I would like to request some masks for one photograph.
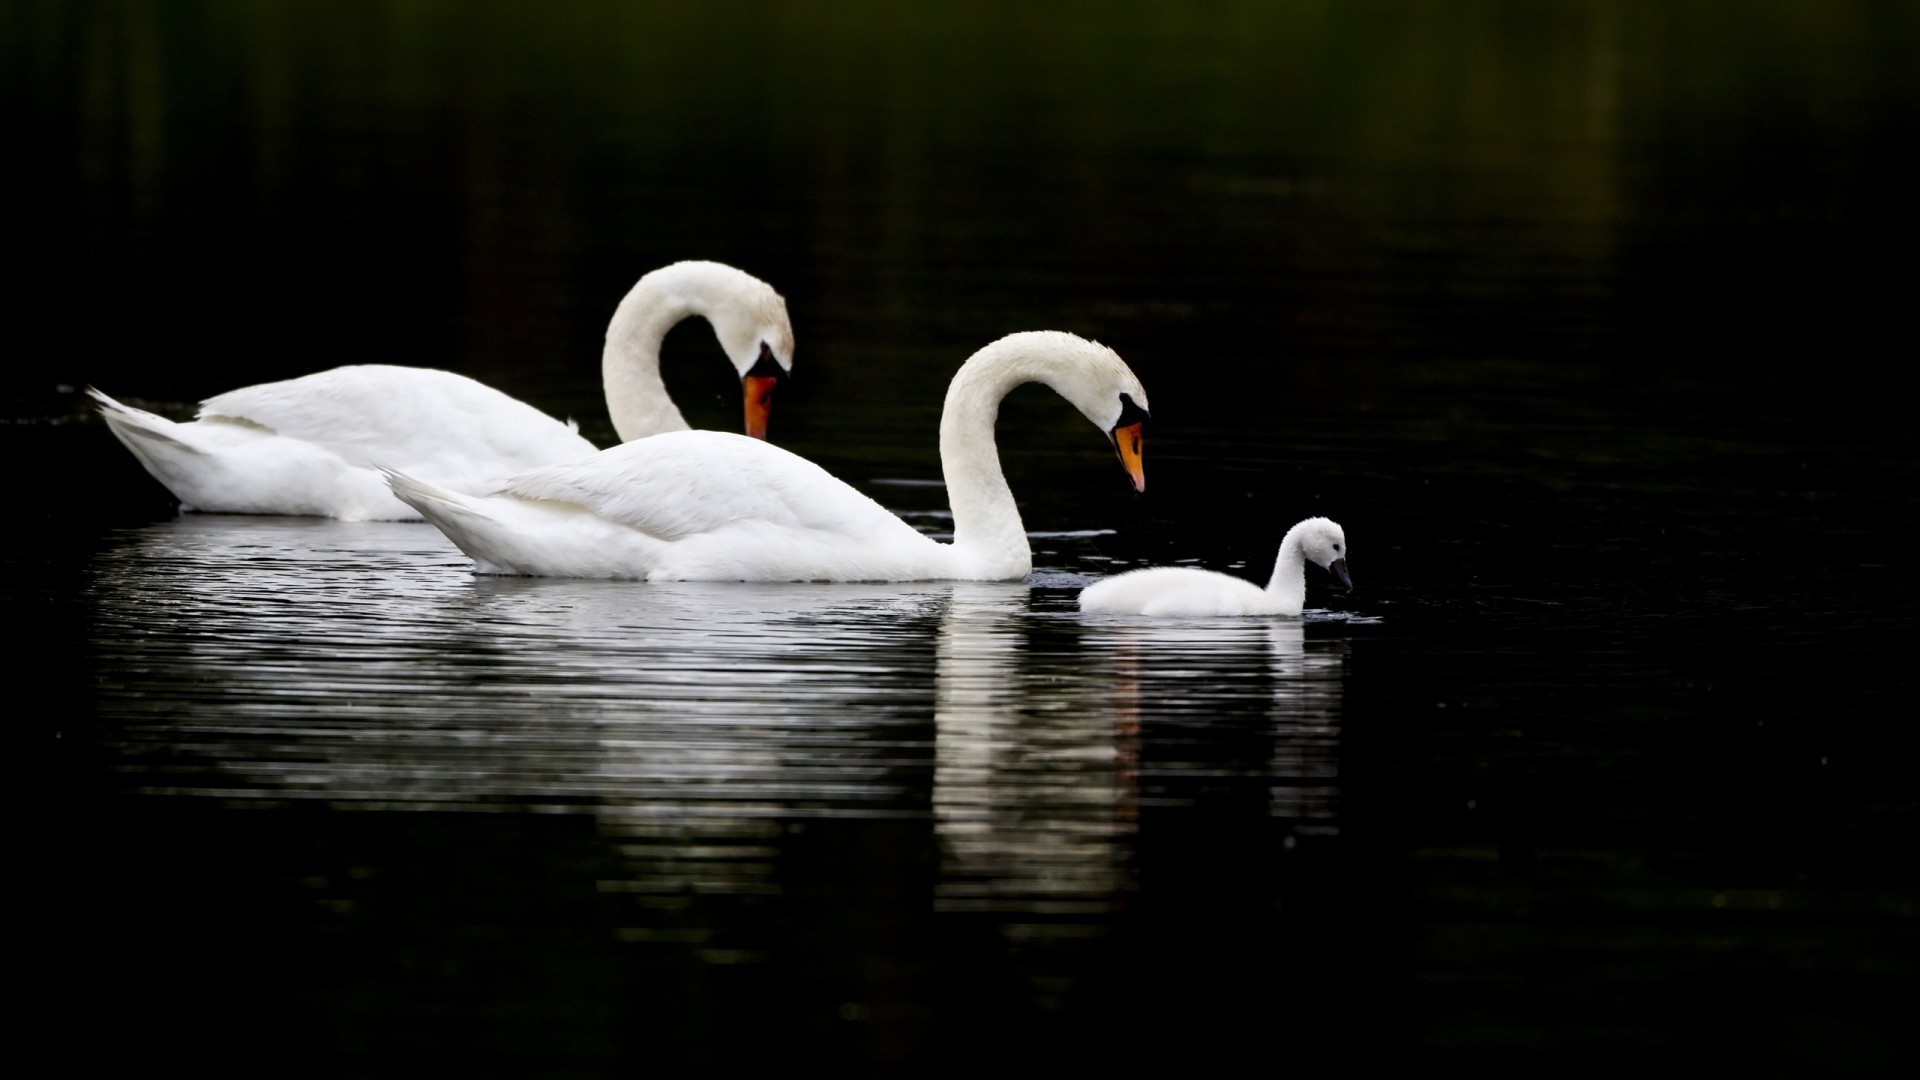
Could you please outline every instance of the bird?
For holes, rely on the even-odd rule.
[[[419,520],[419,514],[393,496],[375,463],[433,478],[452,491],[480,492],[527,468],[588,457],[599,450],[572,423],[559,420],[466,376],[441,370],[382,364],[357,364],[230,391],[204,400],[193,422],[176,422],[124,404],[97,389],[87,388],[114,435],[189,511],[319,516],[348,520]],[[693,315],[705,317],[742,380],[748,436],[764,439],[773,390],[791,371],[794,343],[784,298],[765,282],[721,262],[683,261],[647,273],[625,294],[608,325],[602,359],[604,391],[615,431],[624,443],[690,427],[668,394],[659,372],[659,345],[672,326]]]
[[[466,495],[392,469],[386,472],[394,493],[442,530],[486,574],[645,580],[825,581],[1010,580],[1025,578],[1033,566],[1028,538],[999,461],[994,428],[1000,402],[1015,386],[1038,381],[1056,390],[1108,436],[1136,491],[1144,491],[1143,448],[1149,402],[1140,381],[1113,350],[1068,332],[1030,331],[1006,335],[975,352],[949,383],[939,428],[940,455],[952,513],[952,542],[928,537],[821,467],[780,447],[729,433],[706,431],[670,433],[608,449],[588,459],[523,471],[489,496]]]
[[[1192,567],[1161,567],[1137,569],[1097,581],[1083,589],[1078,596],[1079,610],[1089,613],[1155,616],[1299,616],[1303,609],[1306,589],[1304,564],[1310,561],[1328,570],[1344,588],[1353,588],[1346,561],[1347,545],[1342,526],[1324,517],[1311,517],[1296,524],[1284,535],[1269,584],[1263,589],[1239,577]]]

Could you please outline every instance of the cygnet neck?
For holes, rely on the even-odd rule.
[[[1303,521],[1292,526],[1282,539],[1273,572],[1266,590],[1277,599],[1284,614],[1297,615],[1303,610],[1306,596],[1304,534],[1309,522]]]

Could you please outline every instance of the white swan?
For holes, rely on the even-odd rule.
[[[1236,616],[1269,615],[1299,616],[1303,609],[1306,591],[1304,564],[1309,560],[1330,571],[1343,587],[1352,588],[1346,562],[1347,545],[1342,527],[1327,518],[1315,517],[1298,522],[1284,536],[1270,581],[1265,589],[1234,576],[1188,567],[1164,567],[1133,570],[1095,582],[1078,595],[1082,612],[1160,616]]]
[[[455,491],[486,492],[510,475],[532,467],[588,457],[597,451],[574,427],[465,376],[438,370],[385,365],[351,365],[289,380],[240,388],[203,401],[196,420],[182,424],[127,406],[89,387],[111,431],[188,510],[334,517],[347,520],[418,520],[417,512],[394,498],[374,463],[422,474]],[[659,345],[669,329],[688,316],[705,316],[743,381],[748,434],[763,438],[773,387],[792,367],[793,339],[784,299],[765,282],[721,263],[679,262],[644,275],[619,303],[606,332],[602,369],[609,414],[622,442],[689,428],[659,376]]]
[[[1069,334],[1043,331],[1012,334],[978,351],[950,382],[940,426],[941,459],[952,510],[953,542],[936,542],[809,461],[766,443],[720,432],[671,433],[609,449],[584,461],[535,469],[516,476],[490,497],[466,496],[392,470],[388,477],[395,493],[448,535],[485,573],[653,580],[999,580],[1023,578],[1031,569],[1031,552],[1018,510],[1000,467],[993,429],[1000,402],[1014,387],[1033,380],[1049,385],[1109,435],[1137,490],[1144,488],[1141,454],[1147,399],[1138,379],[1111,349]]]

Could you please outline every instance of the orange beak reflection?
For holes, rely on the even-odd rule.
[[[749,375],[742,379],[745,404],[745,433],[754,438],[765,440],[773,392],[778,382],[776,377]]]
[[[1112,435],[1115,447],[1136,491],[1143,492],[1145,487],[1143,460],[1144,421],[1117,427],[1113,430]]]

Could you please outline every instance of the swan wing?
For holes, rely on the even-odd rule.
[[[785,534],[821,533],[855,538],[872,534],[918,533],[891,512],[812,462],[763,441],[727,432],[688,431],[662,434],[609,449],[585,461],[527,470],[511,478],[499,493],[517,499],[573,504],[599,517],[665,540],[680,540],[748,525]]]
[[[806,460],[762,441],[729,432],[667,432],[612,448],[582,461],[525,470],[488,495],[463,495],[393,470],[385,470],[395,494],[426,517],[470,556],[481,573],[646,580],[797,581],[907,580],[954,576],[951,549],[921,534],[875,502]]]
[[[596,450],[574,427],[470,378],[445,371],[384,365],[351,365],[293,379],[241,388],[205,400],[198,415],[202,424],[257,428],[322,447],[355,467],[377,462],[419,471],[465,488],[484,478],[490,481],[535,464],[582,458]]]

